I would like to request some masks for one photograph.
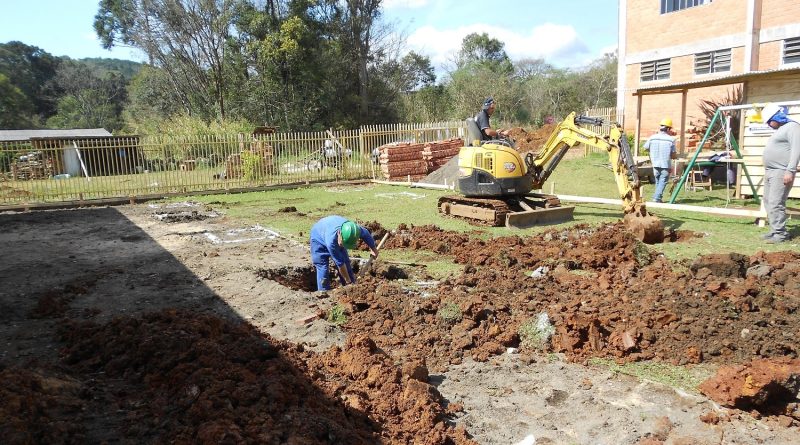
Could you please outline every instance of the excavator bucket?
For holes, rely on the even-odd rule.
[[[657,217],[647,212],[643,205],[635,206],[632,211],[625,214],[623,221],[629,231],[633,233],[636,238],[647,244],[661,243],[664,239],[664,226],[662,221]]]
[[[540,208],[532,210],[513,212],[509,212],[506,216],[506,227],[513,228],[528,228],[533,226],[542,225],[556,224],[572,220],[575,206],[562,206],[564,207]]]

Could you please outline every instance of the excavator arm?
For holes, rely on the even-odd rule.
[[[618,126],[612,125],[610,134],[606,136],[601,135],[589,129],[578,126],[582,124],[603,125],[603,119],[580,116],[573,112],[564,119],[551,134],[543,147],[536,156],[529,154],[526,158],[527,169],[531,175],[534,189],[541,189],[569,149],[579,144],[583,144],[602,149],[607,152],[620,196],[625,204],[627,214],[635,202],[641,202],[638,173],[625,135]]]
[[[546,181],[559,164],[569,149],[579,144],[584,144],[602,149],[607,152],[619,194],[624,206],[625,222],[638,238],[648,242],[660,242],[663,238],[663,223],[656,217],[647,212],[641,196],[638,172],[625,134],[619,126],[613,124],[609,135],[604,136],[578,125],[603,125],[603,119],[580,116],[573,112],[560,123],[550,136],[540,152],[535,156],[528,154],[525,159],[527,168],[533,183],[533,189],[541,189]]]

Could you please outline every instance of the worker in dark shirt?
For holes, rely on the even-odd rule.
[[[498,131],[491,128],[490,121],[490,116],[494,113],[496,105],[494,100],[492,97],[488,97],[483,104],[482,110],[475,116],[475,120],[481,133],[481,141],[494,140],[508,136],[507,131]]]

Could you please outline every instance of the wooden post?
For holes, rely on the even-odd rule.
[[[688,89],[682,90],[681,107],[681,125],[680,144],[680,148],[679,152],[683,154],[686,150],[685,138],[686,128],[686,119],[687,99]]]

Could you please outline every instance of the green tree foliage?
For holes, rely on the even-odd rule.
[[[497,39],[489,37],[487,33],[478,34],[472,33],[462,39],[462,47],[458,54],[456,61],[458,68],[462,69],[477,65],[479,67],[488,68],[497,72],[509,72],[513,66],[504,48],[505,44]]]
[[[0,72],[0,129],[8,129],[25,128],[31,125],[30,119],[33,113],[33,105],[27,96],[16,86],[12,84],[8,77],[4,74]]]
[[[186,108],[203,116],[224,118],[226,114],[225,100],[229,86],[224,73],[227,62],[228,40],[231,36],[234,0],[151,0],[147,1],[127,0],[100,0],[99,11],[95,18],[95,29],[106,49],[121,43],[139,48],[146,54],[152,64],[163,68],[168,74],[169,80]]]
[[[58,101],[57,113],[47,120],[47,125],[52,128],[105,128],[112,132],[118,130],[122,127],[121,114],[127,100],[126,82],[122,75],[111,72],[100,73],[93,67],[81,62],[65,60],[60,66],[53,81],[63,94]]]
[[[166,72],[162,69],[146,65],[144,65],[130,82],[127,89],[128,95],[128,103],[123,111],[124,129],[128,132],[136,134],[145,134],[153,132],[158,128],[158,124],[163,122],[172,116],[182,114],[188,114],[190,110],[182,108],[182,103],[178,95],[173,88]]]
[[[92,68],[97,74],[101,76],[107,73],[113,73],[121,76],[128,81],[135,77],[142,67],[142,63],[127,60],[108,58],[84,58],[79,60],[80,62]]]
[[[54,114],[58,93],[54,90],[51,82],[61,61],[38,47],[27,45],[17,40],[0,44],[0,73],[4,74],[10,84],[14,86],[26,97],[33,109],[29,109],[24,107],[18,111],[19,117],[18,122],[26,122],[30,124]]]

